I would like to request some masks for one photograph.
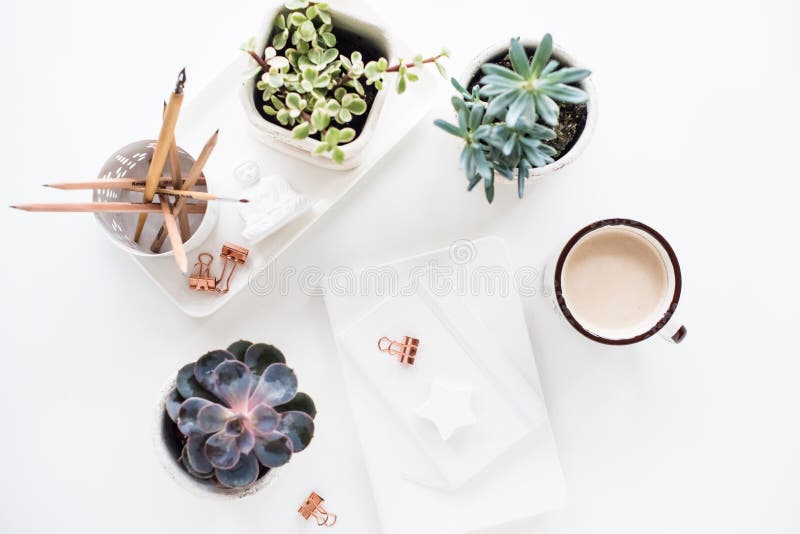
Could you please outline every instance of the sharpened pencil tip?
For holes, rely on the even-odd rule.
[[[44,187],[51,187],[51,185],[49,184],[45,184],[47,183],[41,185]]]
[[[250,202],[249,199],[243,199],[245,198],[241,199],[240,198],[239,202],[244,203],[248,203]]]
[[[11,205],[8,207],[15,209],[21,209],[17,207],[19,206],[14,205]]]

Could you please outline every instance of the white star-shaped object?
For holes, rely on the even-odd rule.
[[[449,440],[457,429],[475,424],[476,419],[470,405],[470,400],[472,392],[472,387],[467,385],[456,385],[443,382],[436,378],[431,387],[431,391],[427,400],[416,409],[417,416],[430,420],[437,428],[443,440]]]

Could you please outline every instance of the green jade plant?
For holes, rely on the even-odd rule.
[[[513,181],[516,170],[519,198],[523,198],[525,182],[532,167],[540,167],[553,162],[558,151],[547,143],[557,137],[552,127],[558,125],[559,113],[558,101],[578,104],[588,101],[588,93],[573,85],[590,75],[590,70],[572,67],[559,68],[559,63],[551,58],[553,44],[551,34],[546,34],[530,59],[518,38],[511,39],[508,55],[512,69],[493,63],[485,63],[481,69],[484,75],[470,91],[465,88],[454,78],[450,81],[458,92],[451,100],[457,116],[457,125],[438,118],[434,123],[446,132],[463,139],[464,147],[460,156],[460,163],[466,174],[469,191],[483,180],[485,194],[489,203],[493,202],[495,173]]]
[[[279,124],[291,129],[293,137],[301,140],[314,135],[321,143],[312,151],[316,155],[330,153],[334,162],[343,163],[345,155],[340,146],[353,140],[357,131],[347,126],[355,117],[368,112],[365,85],[383,89],[389,75],[396,75],[395,87],[398,94],[404,93],[409,83],[418,81],[419,76],[414,70],[428,63],[433,63],[445,78],[446,72],[440,60],[449,55],[446,50],[425,59],[420,53],[410,62],[404,63],[402,59],[393,64],[383,57],[365,63],[361,52],[353,51],[348,57],[339,53],[334,23],[328,4],[312,2],[308,0],[288,0],[284,5],[289,11],[276,17],[271,41],[261,55],[256,49],[256,37],[252,38],[240,48],[256,60],[257,66],[245,75],[247,79],[260,75],[255,87],[261,92],[262,108],[267,115],[275,117]]]
[[[308,446],[314,434],[315,405],[308,395],[297,391],[297,379],[293,370],[286,365],[283,353],[271,345],[240,340],[230,345],[227,350],[213,350],[181,368],[177,374],[176,385],[168,394],[166,400],[166,414],[176,426],[182,450],[179,460],[190,476],[224,488],[244,490],[251,486],[270,469],[280,467]]]

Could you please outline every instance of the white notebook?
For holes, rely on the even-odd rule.
[[[381,317],[377,312],[393,298],[357,288],[356,295],[327,294],[325,298],[334,334],[337,339],[343,372],[383,532],[390,534],[417,532],[461,533],[473,531],[533,516],[562,506],[565,500],[564,482],[552,433],[542,399],[538,376],[519,299],[514,293],[489,295],[458,294],[458,288],[446,295],[433,295],[423,287],[417,291],[412,310],[426,309],[455,340],[450,352],[461,357],[465,367],[476,368],[498,394],[514,422],[514,436],[489,441],[488,458],[472,472],[455,469],[461,465],[454,462],[445,468],[433,445],[424,446],[426,426],[420,424],[417,434],[408,428],[420,421],[398,419],[398,410],[365,374],[365,367],[352,355],[354,343],[366,345],[369,336],[361,327]],[[495,237],[474,240],[475,256],[469,264],[458,263],[453,275],[469,280],[472,269],[481,265],[502,267],[513,278],[504,243]],[[445,249],[391,264],[401,281],[431,265],[452,266],[449,250]],[[386,362],[399,367],[388,355],[377,353],[370,364],[385,358]],[[425,355],[425,340],[421,338],[417,366]],[[384,332],[378,335],[399,336],[408,334]],[[418,324],[434,324],[426,319]],[[460,477],[453,475],[465,472],[469,475]],[[451,469],[449,478],[442,472]],[[486,357],[473,358],[476,353]]]

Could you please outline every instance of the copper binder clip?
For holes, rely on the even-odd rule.
[[[238,265],[243,265],[246,261],[249,252],[246,248],[229,243],[224,243],[220,255],[223,265],[223,270],[216,282],[218,286],[216,291],[220,293],[224,293],[228,292],[231,278]],[[224,288],[221,286],[224,279]]]
[[[198,261],[195,265],[195,270],[189,277],[189,288],[193,290],[202,291],[216,291],[216,279],[210,273],[210,267],[214,257],[210,253],[203,252],[198,257]]]
[[[337,515],[328,513],[322,505],[324,499],[315,492],[312,492],[306,500],[300,507],[298,511],[302,517],[306,520],[313,516],[316,519],[318,526],[332,527],[337,522]]]
[[[419,345],[419,339],[407,336],[404,336],[402,342],[394,341],[385,336],[378,339],[378,346],[379,350],[398,357],[400,363],[411,365],[414,364]]]

